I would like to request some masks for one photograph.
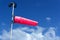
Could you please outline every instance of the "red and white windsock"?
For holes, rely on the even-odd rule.
[[[23,17],[17,16],[15,16],[14,19],[14,23],[24,24],[33,26],[37,26],[38,22],[36,21],[31,20]]]

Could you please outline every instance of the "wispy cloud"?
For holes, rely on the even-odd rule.
[[[31,30],[32,32],[33,33],[29,34],[21,30],[29,30],[30,32],[30,29],[26,27],[27,28],[23,28],[21,29],[22,28],[13,29],[13,39],[11,40],[60,40],[60,37],[56,36],[55,32],[55,28],[50,27],[44,35],[43,36],[43,31],[46,29],[38,26],[37,29],[38,30]],[[0,39],[3,40],[9,40],[10,38],[10,31],[8,32],[5,30],[4,30],[2,35],[0,35]]]
[[[7,24],[3,22],[0,24],[4,26]]]
[[[49,21],[52,19],[50,17],[46,17],[46,20]]]

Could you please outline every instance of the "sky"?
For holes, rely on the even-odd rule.
[[[49,34],[50,31],[49,30],[53,30],[52,34],[55,33],[55,36],[57,36],[60,37],[60,31],[59,30],[60,30],[60,0],[0,0],[0,35],[1,35],[1,37],[0,38],[3,38],[2,36],[5,36],[8,35],[9,36],[9,32],[10,32],[11,16],[13,15],[11,13],[12,8],[8,7],[8,4],[13,1],[16,2],[17,5],[17,7],[15,8],[15,14],[14,14],[15,16],[21,16],[30,19],[38,21],[38,25],[40,27],[41,30],[43,30],[44,29],[44,31],[39,31],[39,30],[37,30],[39,28],[33,27],[33,26],[27,26],[27,25],[23,25],[23,24],[14,24],[14,27],[13,27],[13,32],[15,36],[15,31],[17,31],[18,33],[16,33],[16,35],[19,33],[23,33],[26,32],[27,34],[26,35],[33,35],[33,33],[35,33],[35,32],[33,32],[33,30],[36,31],[36,30],[42,33],[42,34],[39,35],[43,35],[44,38],[47,40],[49,39],[46,39],[47,38],[47,34]],[[24,28],[24,30],[22,30],[22,28]],[[17,40],[18,38],[13,40]],[[20,32],[20,31],[23,31],[23,32]],[[57,38],[56,40],[60,38]],[[25,35],[22,35],[25,36]],[[34,37],[31,37],[34,38]],[[37,40],[38,38],[36,39]],[[4,39],[1,39],[4,40]],[[31,29],[33,29],[31,30]],[[27,30],[29,30],[27,31]],[[6,33],[4,34],[4,33]],[[46,38],[45,37],[46,36]],[[49,37],[50,38],[50,36]],[[7,39],[7,40],[9,40]],[[25,28],[26,28],[26,29]],[[21,30],[20,30],[21,29]],[[19,30],[19,31],[18,31]],[[30,34],[31,33],[31,34]],[[20,34],[19,34],[20,35]],[[35,34],[36,35],[36,34]],[[16,36],[15,37],[16,37]],[[19,37],[19,36],[18,36]],[[6,38],[7,38],[7,37]],[[6,39],[5,39],[6,40]],[[33,40],[33,39],[32,39]],[[42,40],[42,39],[41,40]],[[51,40],[51,39],[50,40]]]

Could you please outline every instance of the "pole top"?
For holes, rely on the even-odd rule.
[[[14,3],[14,8],[16,8],[16,3],[14,2],[10,2],[8,6],[11,7],[13,6]]]

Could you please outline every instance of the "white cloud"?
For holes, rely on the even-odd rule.
[[[28,28],[23,28],[21,29],[22,28],[13,29],[13,39],[11,40],[59,40],[60,38],[60,37],[56,36],[55,32],[55,28],[50,27],[44,35],[42,34],[45,29],[46,28],[38,27],[40,26],[36,27],[39,29],[35,30],[31,30],[32,32],[33,33],[29,34],[21,30],[29,30],[30,32],[30,29]],[[0,39],[3,40],[9,40],[10,38],[10,31],[8,32],[4,30],[2,35],[0,35]]]
[[[46,17],[46,21],[47,19],[48,21],[52,19],[50,17]]]

